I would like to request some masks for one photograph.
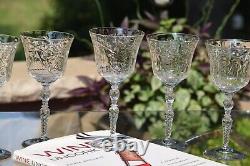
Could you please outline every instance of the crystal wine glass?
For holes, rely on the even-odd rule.
[[[21,34],[21,38],[24,48],[28,70],[30,75],[37,81],[42,84],[42,90],[41,94],[42,106],[40,110],[41,124],[41,137],[27,140],[23,142],[22,146],[26,147],[32,144],[48,140],[47,133],[48,118],[50,113],[49,109],[48,104],[50,93],[50,88],[49,90],[50,85],[58,79],[63,75],[67,60],[69,51],[74,37],[72,34],[67,33],[63,32],[51,31],[32,31],[30,32],[24,32]]]
[[[185,149],[185,144],[179,141],[175,140],[171,138],[172,124],[174,116],[174,112],[172,107],[174,100],[174,89],[176,85],[186,78],[191,64],[194,51],[199,40],[199,36],[181,33],[156,33],[152,34],[148,34],[147,38],[151,55],[152,67],[154,75],[165,84],[166,90],[166,94],[165,94],[167,109],[165,115],[166,128],[165,133],[165,140],[153,140],[153,142],[158,144],[182,151]]]
[[[89,31],[92,41],[94,47],[95,59],[98,73],[105,78],[105,80],[111,84],[111,89],[109,94],[111,101],[111,105],[109,109],[110,127],[110,136],[99,140],[94,140],[93,146],[101,146],[104,140],[109,140],[113,144],[117,140],[117,136],[115,136],[116,130],[116,125],[118,117],[119,109],[117,104],[120,92],[118,87],[121,83],[133,73],[135,65],[137,54],[139,47],[144,35],[144,32],[137,30],[118,28],[99,27],[101,28],[94,28]]]
[[[225,94],[225,98],[223,103],[225,112],[224,116],[222,120],[223,132],[223,146],[221,147],[210,150],[206,150],[203,154],[209,157],[220,160],[227,160],[244,159],[245,155],[235,150],[228,145],[229,143],[232,124],[231,111],[234,105],[232,98],[235,93],[248,84],[250,77],[250,41],[240,40],[236,39],[220,40],[211,39],[206,42],[206,46],[210,60],[210,73],[212,77],[212,80],[217,87]]]
[[[17,47],[19,41],[17,37],[1,34],[0,35],[0,86],[2,87],[9,79],[11,74],[13,62],[15,54]],[[2,160],[10,157],[11,155],[12,154],[8,151],[0,148],[0,160]]]

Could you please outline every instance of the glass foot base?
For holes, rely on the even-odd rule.
[[[23,141],[22,145],[24,148],[37,143],[42,142],[49,140],[49,138],[45,137],[47,138],[38,138],[30,139]]]
[[[127,141],[124,139],[127,137],[122,136],[120,137],[105,137],[93,140],[90,144],[92,146],[96,148],[103,149],[103,150],[108,152],[109,151],[118,151],[123,149],[121,148],[126,148]]]
[[[159,145],[167,147],[178,150],[179,151],[185,151],[185,150],[187,146],[186,144],[177,140],[171,139],[165,140],[159,139],[155,139],[157,140],[152,140],[151,142]]]
[[[214,148],[216,149],[206,150],[204,153],[205,156],[212,159],[219,160],[241,160],[245,158],[246,156],[246,155],[231,148],[223,149],[225,148]]]
[[[8,158],[11,157],[11,153],[9,151],[2,149],[0,149],[0,160],[3,160]]]

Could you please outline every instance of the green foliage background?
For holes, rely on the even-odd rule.
[[[38,0],[40,1],[32,0],[0,0],[0,33],[2,34],[19,35],[21,32],[31,30],[37,29],[41,29],[42,21],[46,14],[47,15],[53,15],[53,9],[51,5],[52,0]],[[16,60],[24,60],[24,56],[23,49],[21,45],[18,46],[20,46],[15,57]]]

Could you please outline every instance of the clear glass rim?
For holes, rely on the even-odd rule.
[[[171,35],[171,36],[175,35],[184,36],[188,37],[190,40],[186,41],[187,42],[193,41],[192,39],[194,39],[198,41],[199,40],[199,36],[194,34],[182,33],[170,33],[156,32],[157,33],[153,33],[149,34],[146,36],[148,40],[160,41],[164,42],[166,40],[159,40],[155,38],[158,36],[162,36],[160,35],[164,36]]]
[[[25,31],[20,34],[21,38],[22,37],[28,38],[36,40],[41,40],[46,41],[44,40],[58,41],[68,39],[74,39],[74,35],[70,33],[66,32],[56,31],[40,30],[36,30],[32,31]],[[56,33],[64,35],[64,36],[60,38],[50,39],[45,39],[41,37],[46,36],[50,33]],[[45,35],[40,35],[40,37],[36,37],[32,36],[35,34],[39,34],[37,33],[43,34]]]
[[[106,37],[110,36],[115,37],[134,37],[143,36],[146,34],[142,31],[137,29],[126,28],[118,27],[94,27],[96,28],[91,28],[89,31],[90,34],[94,34],[94,35]],[[101,30],[100,29],[106,30],[104,29],[111,30],[115,30],[120,29],[124,31],[124,30],[134,32],[137,34],[131,35],[115,35],[109,34],[111,35],[105,34],[104,34],[96,32],[97,30]]]
[[[19,38],[16,36],[9,35],[5,34],[0,34],[0,38],[7,38],[11,40],[9,41],[1,41],[0,39],[0,45],[6,45],[17,44],[19,42]]]
[[[214,42],[231,42],[235,41],[236,43],[236,41],[240,43],[249,43],[249,46],[245,47],[235,47],[238,49],[250,49],[250,40],[242,39],[207,39],[205,43],[206,45],[210,45],[210,46],[222,49],[222,48],[225,49],[230,49],[231,47],[223,45],[219,46],[212,43]]]

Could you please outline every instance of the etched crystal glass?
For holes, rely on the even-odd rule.
[[[92,41],[94,47],[95,59],[98,73],[108,82],[112,85],[109,94],[111,101],[111,105],[109,109],[110,127],[110,137],[104,138],[100,140],[101,141],[96,140],[94,146],[99,146],[103,141],[108,139],[111,143],[117,139],[115,136],[116,130],[116,125],[118,117],[119,109],[117,104],[120,92],[118,87],[122,82],[132,74],[135,68],[136,58],[137,58],[137,54],[139,47],[144,35],[144,32],[137,30],[118,28],[108,28],[102,27],[104,28],[94,28],[89,31]]]
[[[14,58],[18,44],[19,41],[17,37],[1,34],[0,35],[0,86],[2,87],[9,79],[11,75],[12,67]],[[0,148],[0,160],[2,160],[10,157],[11,155],[12,154],[8,151]]]
[[[166,105],[167,107],[165,115],[165,120],[166,124],[165,129],[165,140],[153,140],[155,143],[175,149],[181,150],[181,151],[185,149],[185,144],[179,141],[175,140],[171,138],[172,124],[174,116],[174,112],[172,107],[174,100],[174,90],[175,86],[179,84],[183,80],[187,77],[189,69],[190,68],[194,51],[199,40],[198,36],[180,33],[155,33],[147,36],[147,38],[151,55],[152,67],[154,75],[165,84],[166,90],[165,99],[166,97]]]
[[[237,39],[219,40],[215,40],[211,39],[206,42],[206,46],[210,60],[210,73],[212,77],[212,80],[217,87],[225,94],[225,98],[223,103],[225,112],[224,116],[222,120],[223,132],[223,146],[221,147],[210,150],[206,150],[203,154],[209,157],[220,160],[227,160],[244,159],[245,155],[235,150],[229,146],[230,135],[233,121],[231,115],[231,111],[234,105],[232,98],[235,93],[248,84],[250,77],[250,70],[249,66],[250,58],[250,41],[239,40]]]
[[[37,81],[42,85],[42,90],[41,94],[42,106],[40,111],[41,123],[41,137],[37,138],[31,139],[24,141],[22,145],[25,147],[30,145],[36,143],[48,140],[47,133],[48,118],[50,114],[50,110],[49,109],[48,104],[50,93],[50,88],[49,90],[50,85],[62,76],[64,72],[69,52],[74,36],[68,33],[63,32],[51,31],[33,31],[29,32],[24,32],[21,34],[21,38],[24,48],[27,65],[29,74]]]

